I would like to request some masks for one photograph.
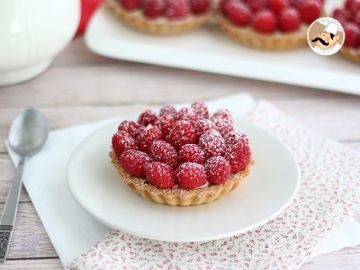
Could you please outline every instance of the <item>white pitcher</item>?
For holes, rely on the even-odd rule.
[[[0,0],[0,86],[8,85],[21,82],[29,79],[43,72],[52,62],[55,56],[70,42],[73,37],[78,25],[80,16],[80,0]]]

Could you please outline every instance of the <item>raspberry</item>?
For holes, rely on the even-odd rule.
[[[353,23],[348,23],[344,26],[345,38],[345,45],[353,48],[357,48],[360,44],[360,32],[357,26]]]
[[[289,0],[291,6],[295,7],[297,9],[302,5],[304,0]]]
[[[215,119],[221,119],[229,121],[233,122],[231,121],[233,121],[232,116],[229,110],[225,109],[220,109],[214,113],[211,118],[212,121],[215,122]]]
[[[138,140],[138,138],[142,133],[146,131],[146,127],[142,126],[140,126],[140,127],[136,132],[134,136],[135,139]]]
[[[233,123],[233,121],[231,113],[226,109],[220,109],[212,115],[211,119],[214,123],[216,127],[216,129],[220,132],[222,136],[224,136],[228,133],[234,130]]]
[[[231,147],[235,144],[241,142],[246,144],[250,143],[249,142],[247,135],[241,132],[235,131],[228,133],[224,138],[225,143],[227,147]]]
[[[303,2],[298,9],[302,22],[309,24],[311,23],[319,17],[321,12],[321,6],[319,2],[312,0],[307,0]]]
[[[136,150],[127,150],[120,155],[119,161],[123,168],[130,174],[137,177],[144,177],[145,175],[145,167],[146,163],[151,162],[152,160],[150,156],[143,152]]]
[[[353,18],[353,22],[358,26],[359,29],[360,27],[360,12],[358,13],[357,13],[354,19]]]
[[[347,0],[345,3],[345,8],[349,11],[355,14],[358,11],[360,11],[360,0]]]
[[[246,0],[246,3],[252,11],[256,12],[260,10],[265,9],[267,6],[267,0]]]
[[[118,158],[124,151],[131,149],[137,149],[137,146],[135,141],[131,136],[130,134],[124,131],[119,131],[113,135],[112,140],[112,146]]]
[[[165,138],[168,134],[171,129],[175,123],[175,118],[171,115],[167,114],[163,114],[165,115],[160,116],[155,123],[155,127],[156,125],[161,131],[163,137]]]
[[[190,121],[186,120],[181,120],[176,122],[174,126],[170,131],[166,138],[166,141],[172,145],[176,150],[180,149],[182,145],[195,143],[197,138],[196,139],[195,129]]]
[[[160,111],[159,115],[161,116],[166,115],[170,115],[175,116],[177,112],[175,108],[174,107],[170,105],[165,105],[167,106],[163,106],[160,110]]]
[[[146,110],[142,113],[141,113],[139,117],[137,122],[141,125],[148,126],[149,124],[154,125],[154,124],[157,119],[156,113],[151,110]]]
[[[193,189],[199,187],[203,185],[207,182],[206,172],[204,167],[202,165],[195,163],[188,162],[181,164],[178,168],[175,173],[176,177],[178,183],[181,188],[189,189]]]
[[[225,8],[225,12],[228,18],[233,24],[241,26],[245,26],[249,24],[251,20],[251,13],[249,8],[243,3],[238,0],[230,0],[226,3]]]
[[[300,16],[298,12],[295,8],[290,8],[287,8],[280,12],[279,17],[279,28],[284,32],[294,31],[298,29],[300,26],[301,21]]]
[[[133,121],[130,121],[126,120],[122,122],[121,122],[118,128],[119,131],[124,131],[128,133],[133,137],[135,138],[140,128],[140,125],[137,123]]]
[[[148,18],[155,18],[159,17],[164,14],[166,8],[166,4],[165,0],[145,0],[143,6],[143,11],[144,15]]]
[[[161,132],[157,127],[153,126],[151,126],[151,127],[147,129],[138,136],[138,138],[137,142],[139,150],[140,150],[146,153],[150,153],[150,149],[152,145],[155,140],[161,140],[162,136],[161,137]]]
[[[224,140],[219,132],[215,130],[209,130],[202,134],[199,140],[199,145],[204,151],[207,158],[209,158],[213,156],[224,156],[226,148]]]
[[[177,167],[178,159],[176,150],[168,143],[164,141],[156,140],[158,141],[154,141],[150,149],[151,156],[152,156],[155,161],[158,161],[166,164],[172,167],[172,168],[176,168]]]
[[[207,119],[201,119],[196,122],[195,127],[196,136],[199,138],[203,133],[209,130],[214,129],[216,130],[217,128],[216,126],[211,120]]]
[[[262,10],[257,13],[256,13],[255,17],[253,21],[253,28],[257,31],[263,33],[273,33],[276,29],[276,27],[277,23],[276,18],[273,12],[269,10]]]
[[[223,15],[227,15],[226,12],[226,7],[227,3],[231,0],[221,0],[219,3],[219,8]]]
[[[145,168],[147,181],[158,188],[163,189],[173,188],[175,184],[176,180],[175,179],[175,175],[173,170],[169,165],[159,162],[152,162],[146,164]]]
[[[190,8],[193,14],[200,14],[204,13],[209,9],[210,5],[210,0],[189,0]]]
[[[179,151],[179,160],[181,163],[190,162],[201,164],[203,164],[205,161],[205,155],[203,151],[200,147],[195,144],[186,144],[182,146]]]
[[[288,0],[269,0],[268,3],[270,9],[277,14],[278,14],[289,7],[289,4]]]
[[[226,159],[229,161],[231,168],[231,172],[233,173],[237,173],[244,170],[249,163],[251,159],[251,150],[248,144],[247,144],[240,142],[233,145],[230,149],[229,147],[228,151],[226,155]]]
[[[226,109],[220,109],[212,115],[211,119],[214,123],[216,125],[217,129],[221,134],[223,136],[224,136],[228,133],[234,130],[233,123],[233,121],[231,113]]]
[[[209,113],[208,108],[204,102],[198,101],[196,102],[194,102],[191,106],[192,109],[196,115],[198,119],[203,118],[209,118]]]
[[[348,11],[344,9],[340,9],[338,8],[333,11],[333,18],[334,18],[340,22],[341,24],[345,24],[349,21],[351,20],[351,13]]]
[[[206,161],[205,166],[208,181],[212,184],[218,185],[226,182],[230,176],[231,172],[231,168],[230,163],[223,157],[219,156],[216,156],[212,157]]]
[[[140,8],[142,3],[142,0],[119,0],[120,3],[122,7],[123,8],[130,11],[130,10],[134,10]]]
[[[185,108],[180,109],[180,111],[178,111],[175,117],[176,119],[176,121],[183,120],[188,120],[193,122],[197,121],[198,117],[195,113],[193,109],[184,107]]]
[[[178,0],[174,1],[172,0],[168,0],[167,2],[166,17],[170,19],[171,20],[179,20],[184,18],[188,16],[190,12],[190,10],[189,5],[187,0]]]

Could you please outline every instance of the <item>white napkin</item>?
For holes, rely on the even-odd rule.
[[[92,132],[114,120],[113,119],[100,122],[63,129],[50,132],[49,138],[43,150],[29,159],[23,176],[24,184],[46,230],[63,265],[67,265],[76,257],[90,248],[95,241],[103,238],[111,229],[100,223],[81,208],[73,198],[67,184],[66,173],[67,161],[78,144]],[[348,218],[340,228],[329,233],[313,251],[313,256],[337,250],[342,248],[355,246],[360,244],[360,224],[353,218]],[[218,108],[225,107],[238,117],[246,115],[256,103],[249,95],[242,94],[206,102],[212,111]],[[15,165],[18,161],[18,156],[7,146],[9,153]],[[133,118],[128,115],[124,115],[123,118]]]

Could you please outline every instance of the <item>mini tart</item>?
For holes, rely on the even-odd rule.
[[[155,19],[148,19],[144,16],[140,10],[132,11],[126,11],[118,4],[116,0],[107,0],[107,4],[110,9],[128,26],[139,31],[154,35],[175,35],[184,33],[189,32],[195,29],[200,27],[206,23],[209,17],[210,11],[202,15],[191,15],[186,18],[182,20],[176,21],[171,21],[167,19],[162,17]]]
[[[247,46],[253,48],[265,50],[277,50],[279,51],[292,49],[302,47],[307,43],[306,37],[307,35],[307,29],[305,25],[301,25],[299,29],[296,31],[284,33],[278,31],[272,34],[265,34],[254,31],[251,27],[238,27],[236,26],[226,18],[222,15],[218,14],[217,19],[218,25],[234,40],[239,43]]]
[[[147,183],[145,179],[132,176],[122,168],[115,153],[112,148],[109,154],[113,166],[114,166],[126,185],[146,199],[157,203],[178,206],[188,206],[209,203],[223,197],[235,189],[249,173],[252,165],[255,161],[251,161],[244,170],[236,174],[232,174],[228,180],[223,185],[213,185],[189,190],[180,188],[166,189],[160,189],[151,184]]]
[[[340,51],[341,53],[345,58],[357,63],[360,63],[360,49],[357,49],[346,46],[343,46],[341,50]]]

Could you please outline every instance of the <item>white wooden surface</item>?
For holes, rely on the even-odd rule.
[[[360,151],[360,97],[305,88],[255,81],[239,78],[118,61],[104,58],[89,52],[82,39],[77,39],[57,58],[51,68],[39,77],[31,81],[10,87],[0,88],[0,142],[3,142],[7,135],[8,128],[13,118],[26,107],[35,106],[47,114],[51,129],[60,128],[114,116],[126,112],[143,109],[149,105],[209,99],[242,92],[248,92],[257,99],[266,99],[291,116],[311,129],[340,141]],[[23,190],[8,262],[0,265],[0,269],[62,269],[61,264],[53,247],[26,192]],[[328,269],[360,269],[360,247],[345,249],[309,260],[302,268],[307,270]],[[14,174],[14,170],[2,143],[0,143],[0,210],[2,208]]]

